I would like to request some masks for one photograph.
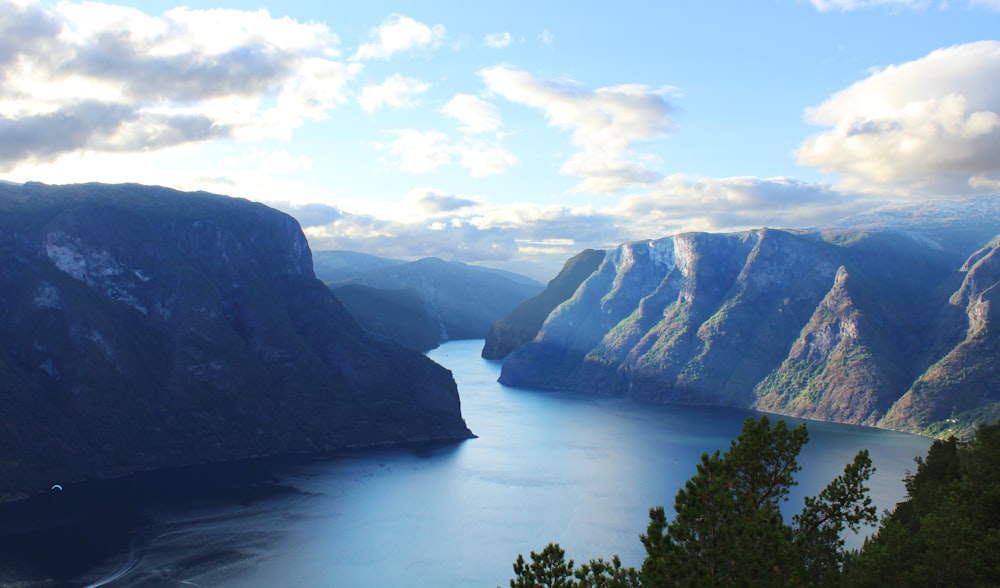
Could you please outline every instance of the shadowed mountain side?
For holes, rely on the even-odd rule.
[[[950,298],[946,307],[942,310],[935,330],[940,340],[953,343],[946,354],[919,376],[912,386],[883,419],[882,424],[887,427],[916,430],[928,429],[939,434],[959,430],[962,434],[971,433],[971,423],[994,421],[1000,414],[1000,244],[995,241],[972,255],[961,269],[964,276],[961,286]]]
[[[507,272],[433,258],[425,258],[412,262],[374,270],[337,282],[326,284],[334,290],[349,285],[358,285],[376,289],[415,292],[423,304],[433,326],[428,331],[419,335],[420,340],[435,338],[434,346],[448,340],[484,338],[493,324],[520,303],[541,291],[542,285],[528,278]],[[398,315],[398,305],[385,295],[368,299],[354,297],[350,309],[371,332],[385,332],[388,325],[391,340],[404,344],[392,331],[393,317]],[[412,334],[406,337],[412,341]]]
[[[258,456],[331,450],[342,447],[469,437],[451,374],[418,353],[375,340],[364,332],[313,273],[310,250],[294,219],[257,203],[227,197],[135,185],[30,185],[0,185],[0,470],[0,497],[13,498],[47,490],[52,483],[120,475],[140,470]]]
[[[553,310],[534,340],[514,349],[504,361],[500,380],[503,384],[615,394],[648,401],[736,406],[819,419],[924,432],[943,430],[941,423],[958,412],[958,423],[994,413],[1000,381],[994,312],[998,267],[993,245],[975,253],[963,249],[968,236],[951,240],[946,237],[963,226],[950,216],[948,226],[928,225],[925,233],[890,228],[823,232],[795,232],[767,229],[731,234],[696,233],[620,245],[579,287],[572,297]],[[1000,233],[1000,217],[978,217],[974,229],[981,234],[989,223]]]
[[[332,289],[337,298],[362,326],[370,333],[381,339],[394,342],[410,349],[425,352],[438,346],[442,340],[440,325],[429,313],[425,304],[415,289],[381,289],[355,284],[350,284]]]
[[[557,276],[551,280],[540,294],[521,303],[508,315],[495,323],[486,337],[482,355],[486,359],[502,359],[516,347],[533,339],[541,328],[545,320],[558,305],[570,298],[584,280],[597,270],[606,255],[606,251],[596,250],[585,250],[567,261]]]

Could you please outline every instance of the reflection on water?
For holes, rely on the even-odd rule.
[[[726,409],[638,404],[621,400],[506,388],[496,383],[499,365],[479,358],[480,341],[451,342],[429,354],[456,374],[468,425],[480,438],[454,444],[350,452],[336,457],[283,459],[163,472],[74,488],[15,505],[0,506],[0,585],[17,578],[54,578],[52,585],[174,586],[505,586],[515,556],[557,540],[576,561],[619,553],[627,564],[638,565],[644,555],[637,536],[645,529],[649,506],[672,505],[675,491],[692,475],[702,452],[726,448],[750,413]],[[803,495],[817,493],[862,448],[869,448],[878,470],[871,492],[879,508],[889,508],[903,496],[902,476],[930,444],[926,439],[865,428],[810,422],[811,441],[800,458],[804,467],[790,505],[797,511]]]

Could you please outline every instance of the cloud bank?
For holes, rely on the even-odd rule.
[[[0,136],[5,137],[0,148],[0,171],[9,171],[20,164],[49,162],[73,151],[116,153],[153,150],[223,138],[247,139],[283,138],[306,120],[320,120],[345,99],[344,86],[361,67],[338,62],[338,38],[323,25],[273,17],[266,11],[174,9],[154,17],[130,8],[100,4],[59,4],[51,9],[36,3],[0,2]]]
[[[627,197],[606,207],[577,207],[528,203],[492,205],[487,197],[467,197],[427,188],[415,190],[398,206],[403,209],[397,220],[380,219],[367,215],[352,214],[332,207],[325,219],[315,208],[282,208],[300,220],[314,250],[335,249],[357,250],[387,257],[408,259],[430,255],[512,269],[544,281],[553,277],[567,257],[586,248],[611,248],[624,241],[654,238],[689,231],[734,231],[755,227],[798,228],[819,225],[869,208],[880,201],[836,191],[828,185],[804,182],[789,178],[762,179],[751,177],[711,178],[676,174],[662,179],[648,192]]]
[[[1000,77],[1000,41],[984,41],[937,50],[922,58],[876,71],[868,77],[837,93],[820,105],[805,112],[808,122],[830,128],[807,139],[796,152],[800,163],[843,178],[839,186],[844,190],[905,196],[963,195],[976,192],[1000,180],[1000,87],[996,82]]]

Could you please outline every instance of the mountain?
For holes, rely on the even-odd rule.
[[[58,186],[33,183],[0,187],[0,498],[15,498],[46,490],[52,485],[179,465],[401,442],[463,439],[471,435],[461,416],[457,389],[449,372],[418,353],[376,340],[364,332],[314,274],[310,250],[297,223],[290,217],[256,203],[204,193],[184,193],[158,187],[95,184]]]
[[[501,359],[507,355],[516,347],[533,339],[537,334],[547,316],[560,304],[570,298],[582,282],[596,270],[604,259],[606,252],[598,250],[585,250],[567,261],[557,276],[551,280],[540,294],[523,302],[513,309],[510,314],[495,323],[486,337],[482,355],[485,359]]]
[[[437,347],[442,341],[442,334],[440,324],[430,313],[425,303],[416,290],[411,288],[397,289],[382,289],[356,284],[350,284],[332,289],[338,299],[367,331],[379,338],[391,341],[408,348],[423,352]]]
[[[484,338],[494,322],[506,315],[518,304],[541,291],[542,285],[529,278],[503,271],[433,258],[426,258],[395,266],[376,269],[341,281],[327,284],[340,296],[343,286],[358,285],[376,289],[415,292],[424,305],[432,327],[422,338],[434,337],[436,345],[448,340]],[[372,332],[388,331],[392,340],[403,343],[393,332],[392,325],[399,315],[399,306],[394,303],[387,303],[385,295],[378,297],[341,297],[342,302],[361,323]]]
[[[325,283],[332,283],[344,281],[355,276],[362,275],[371,271],[403,265],[406,261],[380,257],[359,252],[335,250],[313,251],[313,260],[316,277]]]
[[[995,305],[1000,277],[1000,258],[994,238],[1000,233],[1000,208],[995,200],[975,199],[920,208],[920,223],[904,206],[866,218],[868,222],[807,231],[758,230],[728,234],[693,233],[621,245],[610,253],[569,299],[551,311],[534,340],[514,349],[503,362],[501,383],[541,388],[562,388],[621,395],[642,400],[735,406],[819,419],[936,434],[956,430],[1000,412],[1000,376]]]

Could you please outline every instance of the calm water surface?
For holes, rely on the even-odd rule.
[[[0,509],[0,585],[22,580],[25,584],[99,586],[206,586],[231,587],[506,586],[515,556],[557,540],[577,562],[619,553],[627,565],[639,565],[644,555],[637,535],[644,531],[650,506],[671,505],[677,490],[693,473],[701,453],[726,448],[751,413],[727,409],[648,405],[613,399],[515,389],[496,384],[500,364],[480,359],[481,340],[448,343],[428,355],[453,371],[460,390],[465,418],[479,438],[456,444],[353,452],[327,458],[297,458],[172,471],[80,486]],[[803,495],[816,494],[861,448],[869,448],[878,471],[872,483],[872,496],[881,509],[890,508],[905,495],[901,479],[930,445],[927,439],[866,428],[809,422],[811,440],[799,458],[804,467],[789,506],[797,512]]]

